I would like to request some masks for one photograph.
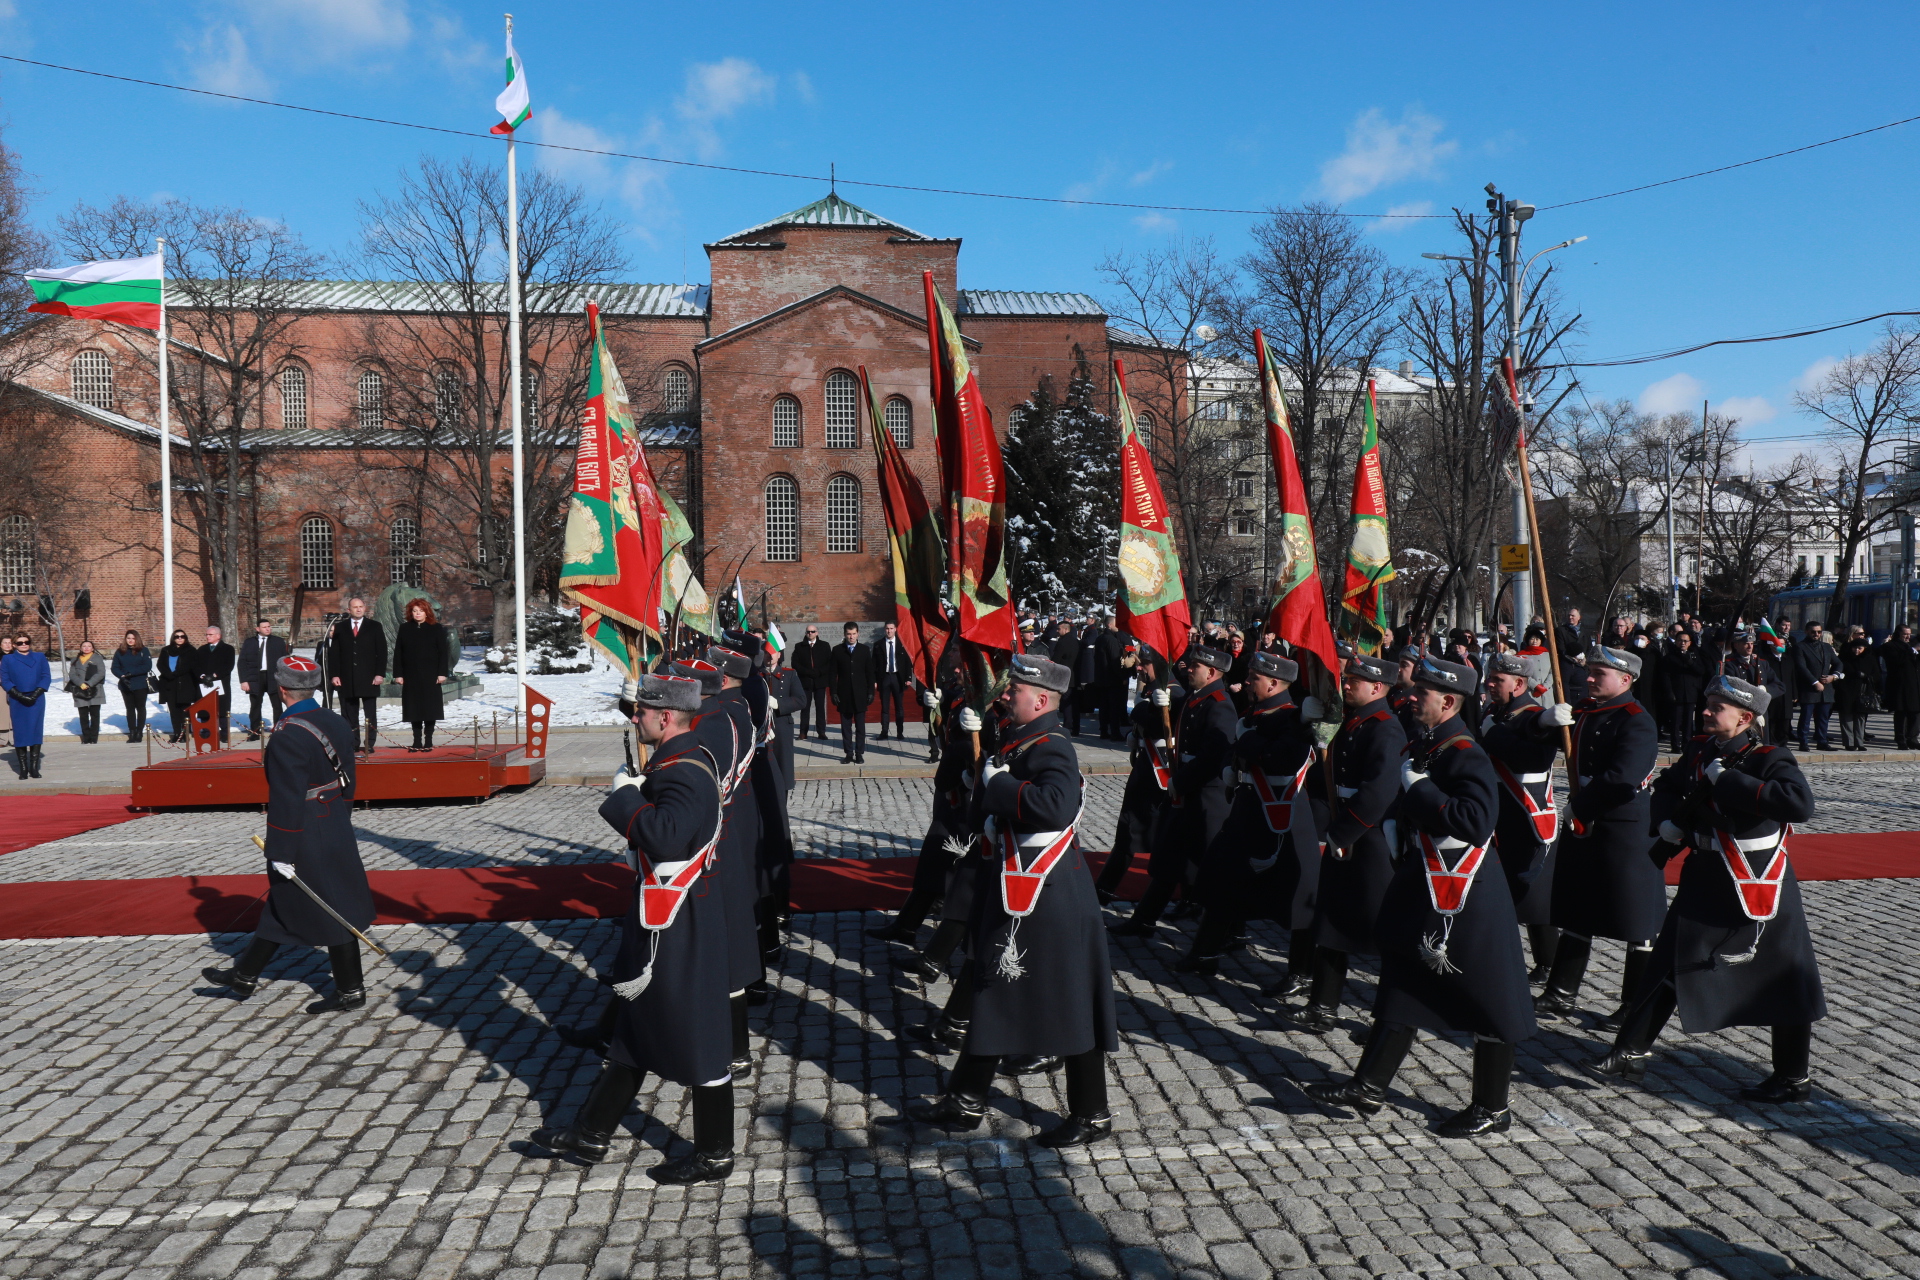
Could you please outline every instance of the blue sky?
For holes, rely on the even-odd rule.
[[[1915,306],[1920,124],[1656,191],[1551,211],[1547,206],[1760,155],[1920,113],[1911,85],[1920,13],[1912,4],[1252,5],[1200,10],[1138,3],[921,5],[648,5],[522,1],[516,33],[535,98],[534,138],[717,163],[941,187],[1164,204],[1248,208],[1326,197],[1358,212],[1436,212],[1478,205],[1488,180],[1544,209],[1527,228],[1532,249],[1583,233],[1589,241],[1559,254],[1567,296],[1587,317],[1580,350],[1596,360]],[[0,0],[0,52],[378,116],[484,131],[501,75],[499,10],[426,0],[203,0],[59,5]],[[497,154],[497,144],[335,121],[0,63],[0,120],[38,185],[45,220],[76,202],[168,193],[284,219],[325,250],[351,250],[359,200],[385,188],[420,152]],[[1247,216],[1091,209],[844,187],[847,197],[928,234],[964,236],[963,285],[1100,292],[1094,264],[1109,250],[1160,246],[1172,235],[1211,235],[1229,255],[1245,249]],[[627,228],[635,280],[706,279],[701,244],[824,194],[821,184],[582,158],[540,160],[590,187]],[[1871,339],[1867,329],[1589,373],[1589,393],[1696,411],[1703,395],[1743,416],[1773,453],[1806,445],[1790,397],[1809,369]],[[1370,223],[1378,244],[1399,261],[1451,246],[1441,221]]]

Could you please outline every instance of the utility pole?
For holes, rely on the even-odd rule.
[[[1519,256],[1520,224],[1533,216],[1534,206],[1506,198],[1490,182],[1485,189],[1489,196],[1486,207],[1498,222],[1502,271],[1506,295],[1507,327],[1506,355],[1518,375],[1521,368],[1521,326],[1523,302],[1520,292],[1520,267]],[[1531,575],[1523,573],[1515,576],[1513,583],[1516,637],[1522,636],[1533,614]],[[1514,540],[1517,545],[1530,542],[1526,497],[1517,480],[1513,495]],[[1551,609],[1551,601],[1541,601],[1541,609]],[[1516,410],[1524,412],[1524,406],[1516,405]]]
[[[1667,563],[1670,591],[1670,615],[1674,620],[1678,619],[1680,586],[1678,577],[1674,511],[1673,448],[1671,436],[1665,441],[1666,483],[1666,525]]]

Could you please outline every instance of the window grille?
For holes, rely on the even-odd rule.
[[[390,527],[390,579],[392,583],[416,587],[421,586],[421,567],[418,553],[419,525],[413,518],[404,516],[396,519]]]
[[[860,551],[861,495],[859,482],[851,477],[840,475],[829,479],[826,492],[827,520],[827,551],[832,552],[856,552]]]
[[[308,376],[305,369],[297,366],[290,366],[283,369],[280,376],[280,393],[282,408],[282,427],[289,430],[302,430],[308,427]]]
[[[665,410],[670,413],[682,412],[688,409],[691,403],[691,377],[687,370],[677,367],[670,367],[665,374],[663,385],[663,398]]]
[[[436,427],[443,430],[460,427],[462,414],[462,388],[458,372],[445,368],[434,371],[434,407]]]
[[[857,379],[845,371],[835,371],[827,377],[825,392],[825,445],[830,448],[855,448],[858,443]]]
[[[797,485],[790,477],[776,475],[767,482],[765,490],[766,519],[765,557],[769,561],[794,562],[799,560],[799,502]]]
[[[109,410],[114,407],[115,393],[113,369],[110,359],[105,353],[97,350],[82,350],[73,357],[70,366],[71,385],[73,398],[92,407]]]
[[[363,430],[375,430],[381,428],[385,421],[385,379],[378,370],[368,369],[361,373],[357,386],[357,418],[359,427]]]
[[[323,517],[311,517],[303,522],[300,532],[301,566],[301,585],[309,589],[332,589],[335,585],[334,552],[334,536],[332,524]]]
[[[789,396],[781,396],[774,402],[772,418],[772,447],[800,447],[800,405],[798,400]]]
[[[36,591],[35,557],[32,522],[26,515],[12,514],[0,520],[0,590],[10,594],[32,593]]]
[[[887,401],[883,409],[885,425],[896,446],[904,451],[913,447],[913,420],[911,403],[903,398],[895,397]]]
[[[1154,446],[1154,438],[1155,420],[1152,414],[1148,413],[1137,414],[1135,425],[1138,437],[1143,447],[1151,452]]]
[[[537,367],[523,370],[522,380],[523,400],[522,406],[523,424],[529,429],[536,428],[540,422],[542,383],[542,373]]]

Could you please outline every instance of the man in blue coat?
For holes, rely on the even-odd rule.
[[[46,655],[32,652],[32,638],[23,631],[15,637],[15,649],[0,660],[0,687],[4,687],[12,722],[17,771],[22,779],[41,777],[41,756],[44,737],[45,695],[50,687],[50,668]]]
[[[318,705],[313,695],[321,680],[320,666],[308,658],[287,655],[277,664],[276,684],[300,698],[286,712],[263,755],[268,787],[266,851],[269,881],[267,901],[253,941],[231,969],[204,968],[203,976],[242,1000],[254,993],[266,964],[283,944],[328,948],[335,986],[334,995],[308,1006],[309,1014],[356,1010],[366,1005],[361,962],[356,936],[278,869],[290,865],[301,882],[355,929],[364,931],[374,921],[375,909],[352,823],[352,802],[356,783],[353,728],[343,717]]]

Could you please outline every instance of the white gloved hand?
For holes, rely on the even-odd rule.
[[[1003,763],[995,763],[989,760],[985,765],[983,771],[983,780],[989,786],[996,777],[1009,771],[1009,766]]]
[[[1685,833],[1674,823],[1670,820],[1663,820],[1660,825],[1658,834],[1661,840],[1674,845],[1682,845],[1685,841]]]
[[[292,863],[274,862],[270,864],[276,873],[287,879],[291,880],[296,877],[296,868]]]
[[[1152,745],[1156,750],[1164,752],[1170,749],[1170,744],[1168,739],[1164,738],[1159,738],[1154,741]]]
[[[1403,790],[1410,791],[1417,783],[1426,779],[1428,775],[1415,770],[1410,760],[1402,760],[1401,775]]]
[[[961,776],[962,785],[963,789],[970,792],[973,787],[974,775],[972,770],[964,770]]]
[[[1150,693],[1150,703],[1157,707],[1169,707],[1171,702],[1170,691],[1165,687],[1153,689]]]
[[[624,763],[614,776],[612,790],[616,791],[624,787],[639,787],[644,780],[643,775],[633,772]]]
[[[1573,723],[1573,712],[1570,704],[1563,702],[1555,702],[1545,710],[1546,722],[1559,727],[1571,727]]]
[[[968,732],[978,732],[982,727],[982,721],[978,711],[971,707],[965,707],[959,712],[958,723],[960,730]]]
[[[924,706],[930,709],[937,709],[940,704],[940,700],[938,692],[934,690],[928,690],[923,693],[922,701]]]
[[[1704,777],[1710,782],[1717,782],[1718,778],[1724,773],[1726,767],[1723,761],[1716,758],[1706,764],[1703,770]]]
[[[1301,714],[1304,719],[1310,721],[1318,721],[1324,718],[1324,704],[1315,696],[1309,695],[1301,702]]]

